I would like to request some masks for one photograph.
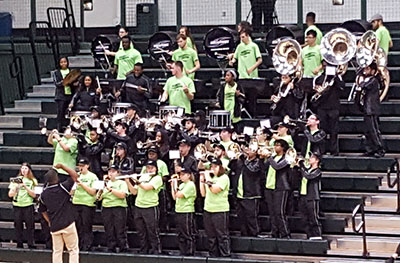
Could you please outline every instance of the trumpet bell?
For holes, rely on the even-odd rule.
[[[207,147],[205,146],[206,145],[201,143],[197,145],[196,146],[194,150],[194,157],[198,160],[204,160],[206,158],[207,152]]]
[[[289,163],[291,165],[295,163],[296,163],[297,155],[297,151],[295,150],[296,149],[292,147],[288,149],[285,155],[285,158],[288,164]]]
[[[350,61],[355,54],[357,45],[356,42],[356,37],[351,33],[347,30],[343,28],[337,28],[329,32],[322,38],[321,43],[321,54],[325,60],[329,63],[333,65],[340,65],[345,64]]]
[[[300,58],[301,51],[301,47],[299,43],[295,40],[290,38],[281,39],[275,48],[273,53],[272,60],[274,66],[277,72],[283,75],[291,75],[296,71],[296,67]]]

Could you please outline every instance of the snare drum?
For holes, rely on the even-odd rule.
[[[91,115],[91,111],[72,111],[69,113],[69,117],[75,116],[79,116],[79,117],[83,118],[87,117]]]
[[[161,119],[165,116],[169,114],[173,115],[182,116],[184,115],[184,108],[176,106],[161,106],[159,110],[159,118]]]
[[[114,103],[113,102],[111,109],[114,115],[119,114],[125,114],[127,112],[127,108],[131,106],[133,104],[129,103],[125,103],[118,102]]]
[[[222,129],[227,127],[231,127],[231,116],[229,111],[221,110],[214,110],[209,112],[209,128]]]

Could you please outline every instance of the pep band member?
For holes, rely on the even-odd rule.
[[[107,240],[107,246],[110,252],[123,252],[127,251],[127,234],[126,230],[127,212],[127,206],[126,197],[128,193],[128,186],[124,181],[118,180],[115,178],[120,175],[119,167],[115,165],[111,165],[108,171],[108,175],[105,175],[105,188],[103,189],[99,199],[102,200],[102,216],[104,224],[104,228]]]
[[[229,205],[228,198],[230,183],[229,177],[225,173],[221,160],[215,158],[211,160],[211,172],[214,176],[206,175],[201,175],[200,180],[200,192],[203,197],[205,197],[205,201],[203,217],[205,231],[208,239],[209,249],[209,253],[211,257],[230,257],[231,251],[229,233]]]
[[[87,251],[92,248],[93,238],[92,226],[95,215],[96,189],[93,188],[95,182],[98,181],[97,175],[89,171],[89,160],[86,158],[81,158],[78,163],[78,169],[79,169],[76,189],[74,190],[72,202],[73,203],[77,213],[76,223],[76,227],[78,232],[79,242],[79,247],[81,251]]]
[[[148,160],[146,163],[146,172],[151,174],[142,175],[138,180],[134,180],[135,186],[127,179],[126,180],[129,190],[133,195],[137,195],[135,203],[135,211],[134,213],[135,225],[137,229],[140,241],[140,253],[159,254],[161,253],[161,245],[159,233],[159,223],[160,213],[158,205],[159,205],[159,192],[163,185],[162,177],[157,174],[157,161]]]
[[[183,166],[179,175],[179,179],[181,182],[177,188],[175,188],[178,178],[171,179],[171,190],[172,198],[176,200],[175,209],[175,219],[178,236],[180,253],[185,256],[193,256],[195,251],[194,220],[194,215],[195,209],[194,205],[196,197],[196,187],[194,181],[194,177],[192,173],[188,170],[186,170]]]
[[[274,238],[290,238],[290,231],[288,225],[286,214],[286,205],[290,188],[289,181],[289,171],[290,167],[285,158],[285,154],[289,147],[288,143],[284,139],[275,140],[274,147],[276,155],[269,157],[267,162],[268,166],[266,170],[267,171],[266,186],[266,200],[268,207],[271,225],[271,236]]]
[[[179,34],[184,35],[187,37],[187,46],[191,48],[197,52],[197,48],[196,47],[195,42],[190,31],[188,27],[184,26],[182,26],[179,30]]]
[[[176,38],[179,48],[173,52],[172,56],[172,60],[175,61],[180,61],[182,62],[184,66],[184,71],[183,69],[184,74],[193,80],[195,76],[195,72],[199,70],[200,68],[200,62],[196,51],[188,46],[187,43],[187,37],[184,35],[179,34]]]
[[[23,248],[23,222],[25,222],[26,229],[27,233],[28,247],[32,249],[32,248],[36,248],[34,244],[34,207],[33,202],[36,195],[34,191],[34,188],[38,183],[32,172],[31,167],[29,163],[24,162],[21,166],[17,178],[19,178],[23,181],[20,183],[10,182],[8,196],[13,199],[14,221],[14,225],[16,233],[17,241],[17,248]]]

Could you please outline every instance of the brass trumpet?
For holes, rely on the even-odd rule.
[[[287,114],[285,117],[284,115],[283,122],[283,123],[287,124],[291,124],[296,126],[298,123],[307,124],[307,121],[302,120],[298,119],[297,120],[295,119],[291,119]]]

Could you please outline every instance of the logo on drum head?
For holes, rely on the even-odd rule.
[[[218,38],[214,40],[210,41],[210,48],[213,47],[218,47],[229,44],[231,39],[230,37],[222,37]]]

